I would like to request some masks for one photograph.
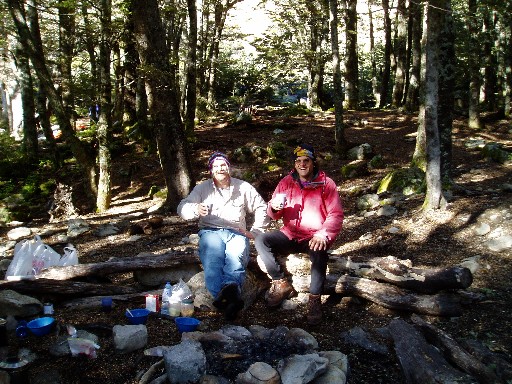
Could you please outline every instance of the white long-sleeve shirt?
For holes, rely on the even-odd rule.
[[[254,222],[250,230],[254,237],[263,232],[268,225],[270,220],[266,212],[267,205],[263,199],[253,186],[245,181],[230,177],[230,189],[221,189],[215,186],[214,181],[211,179],[204,181],[194,187],[190,194],[179,203],[177,210],[178,214],[185,220],[195,220],[199,218],[198,227],[203,228],[207,227],[214,228],[230,228],[236,230],[242,229],[247,231],[246,224],[246,215],[249,213],[254,213]],[[203,203],[211,207],[208,215],[200,217],[198,213],[198,204]]]

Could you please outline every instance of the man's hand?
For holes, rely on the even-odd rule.
[[[197,211],[200,217],[201,216],[205,216],[209,214],[210,212],[210,207],[209,205],[204,203],[201,203],[197,205]]]
[[[314,251],[325,250],[327,249],[327,239],[324,237],[319,235],[315,235],[310,239],[309,244],[310,249]]]

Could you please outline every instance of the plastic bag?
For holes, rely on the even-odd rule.
[[[67,266],[74,265],[78,264],[78,253],[77,251],[72,244],[68,244],[64,249],[64,255],[60,259],[57,265],[62,266]]]
[[[7,280],[33,279],[37,275],[44,269],[55,266],[66,266],[78,264],[78,255],[77,251],[72,244],[68,244],[64,249],[64,255],[62,256],[41,240],[40,236],[36,235],[32,240],[22,240],[15,245],[13,259],[10,264],[5,275]]]
[[[32,263],[34,275],[38,275],[41,270],[46,269],[52,266],[58,265],[61,256],[49,246],[43,243],[41,243],[36,249],[33,254],[33,259]]]
[[[180,302],[185,299],[192,297],[192,292],[185,282],[181,279],[180,280],[180,281],[174,285],[172,287],[172,294],[169,300],[169,303],[173,303]]]
[[[95,351],[101,347],[89,339],[73,337],[68,337],[68,342],[72,357],[73,356],[84,355],[92,359],[97,357],[97,352]]]
[[[14,277],[26,278],[34,275],[33,264],[35,251],[40,245],[44,244],[39,236],[36,235],[32,240],[26,239],[16,243],[14,250],[14,256],[9,266],[5,275],[7,279]]]

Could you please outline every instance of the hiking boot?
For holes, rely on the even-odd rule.
[[[284,300],[291,297],[296,293],[292,285],[284,278],[279,280],[273,280],[271,286],[266,295],[266,302],[269,307],[275,307],[279,306],[282,302]]]
[[[224,310],[224,318],[229,321],[235,320],[238,314],[238,312],[244,308],[244,302],[241,298],[240,290],[237,284],[228,284],[223,290],[223,297],[227,302],[226,306]]]
[[[321,301],[321,295],[316,295],[310,294],[309,296],[308,307],[307,320],[308,324],[313,325],[317,325],[321,322],[322,318]]]
[[[213,302],[213,305],[220,311],[221,311],[225,310],[231,299],[236,296],[237,292],[238,292],[238,288],[237,284],[233,283],[232,283],[225,285],[221,290]]]

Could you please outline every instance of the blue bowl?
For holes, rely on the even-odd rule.
[[[179,332],[191,332],[195,331],[200,323],[198,319],[190,317],[175,317],[175,322],[177,326]]]
[[[52,329],[56,320],[52,317],[41,317],[28,322],[27,327],[30,331],[32,333],[37,336],[43,336],[49,334]]]
[[[125,315],[129,322],[133,325],[145,324],[148,318],[148,316],[150,312],[148,309],[143,308],[139,308],[137,309],[130,309],[130,312],[126,311]]]

